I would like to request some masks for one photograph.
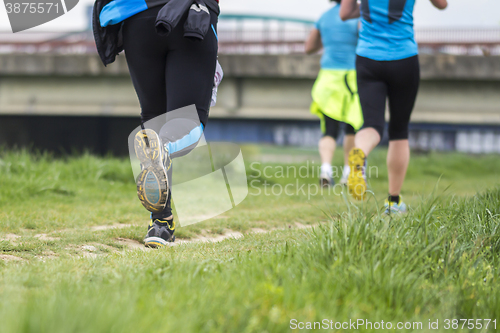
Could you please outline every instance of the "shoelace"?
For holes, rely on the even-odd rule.
[[[166,161],[164,161],[168,163],[165,163],[169,165],[165,165],[166,172],[167,171],[171,168],[172,162],[172,158],[171,160],[169,152],[167,146],[168,145],[164,145],[165,154],[167,155],[165,155]]]

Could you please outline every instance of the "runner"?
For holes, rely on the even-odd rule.
[[[342,21],[339,16],[340,0],[329,0],[338,4],[322,15],[311,32],[305,46],[306,54],[312,54],[324,48],[324,52],[321,61],[321,70],[312,91],[313,102],[311,106],[311,112],[320,118],[323,135],[319,142],[319,151],[322,164],[321,166],[320,181],[321,187],[334,186],[332,163],[341,121],[351,123],[345,125],[345,133],[343,145],[345,165],[342,172],[340,184],[346,184],[349,172],[349,168],[347,164],[349,151],[354,147],[354,137],[355,129],[353,125],[358,129],[362,124],[362,115],[357,94],[355,66],[355,55],[358,38],[358,30],[359,20]]]
[[[195,135],[195,143],[200,137],[207,123],[216,69],[218,46],[216,29],[219,11],[218,0],[97,0],[94,6],[93,20],[94,34],[99,55],[105,65],[114,61],[117,54],[124,49],[132,81],[141,105],[141,120],[142,124],[165,113],[194,104],[201,124],[186,134],[190,138]],[[149,247],[161,247],[174,240],[175,225],[171,207],[171,197],[167,173],[171,172],[169,144],[158,135],[159,129],[144,129],[136,134],[135,149],[143,170],[137,179],[138,194],[145,207],[152,212],[151,219],[144,244]],[[157,193],[157,199],[153,205],[148,200],[148,190],[152,189]]]
[[[364,119],[363,128],[355,135],[355,146],[349,154],[349,165],[352,171],[349,176],[348,186],[353,197],[360,200],[364,199],[366,188],[365,167],[366,157],[379,143],[382,137],[385,125],[385,112],[386,100],[389,100],[390,119],[388,128],[389,136],[389,145],[387,157],[387,163],[389,179],[389,196],[385,203],[386,213],[406,212],[406,207],[400,195],[410,158],[408,135],[409,122],[416,98],[420,80],[420,73],[418,55],[418,47],[414,37],[413,22],[413,12],[415,0],[361,0],[361,4],[355,0],[341,0],[340,18],[346,20],[362,16],[359,44],[358,42],[356,64],[359,93]],[[443,9],[447,8],[447,0],[430,0],[435,7]]]

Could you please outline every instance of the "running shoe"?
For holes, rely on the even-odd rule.
[[[386,198],[384,206],[385,210],[384,214],[390,215],[391,214],[400,214],[405,213],[407,212],[407,208],[406,204],[402,201],[402,197],[400,195],[399,200],[399,202],[391,202],[387,199]]]
[[[169,188],[167,172],[171,165],[171,161],[168,153],[162,145],[159,136],[154,130],[149,129],[139,130],[135,137],[134,146],[136,155],[140,162],[141,166],[141,171],[136,180],[137,188],[137,193],[140,201],[147,210],[154,213],[158,213],[164,210],[168,196]]]
[[[150,222],[146,236],[144,240],[145,246],[151,248],[157,248],[166,246],[167,244],[175,241],[175,235],[174,237],[175,227],[175,220],[163,220],[155,219]]]
[[[320,181],[320,186],[324,188],[331,187],[335,186],[335,182],[332,177],[328,175],[325,173],[321,173],[319,183]]]
[[[350,194],[357,200],[364,200],[367,187],[366,179],[365,174],[365,166],[366,158],[364,152],[360,149],[354,148],[350,151],[348,160],[350,171],[347,183]]]

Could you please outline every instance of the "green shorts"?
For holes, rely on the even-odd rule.
[[[310,108],[311,113],[317,115],[320,119],[323,133],[325,129],[324,120],[324,115],[336,120],[350,124],[355,130],[359,130],[363,124],[363,116],[357,91],[356,70],[336,70],[322,69],[319,73],[312,90],[312,97],[313,101]]]

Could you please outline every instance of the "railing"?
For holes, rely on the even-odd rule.
[[[291,54],[304,52],[304,43],[311,29],[307,24],[301,28],[285,29],[284,27],[275,29],[264,29],[220,28],[218,32],[219,38],[219,52],[229,54]],[[500,28],[463,28],[451,29],[421,28],[416,30],[416,38],[422,53],[440,53],[476,55],[500,55]],[[18,34],[0,33],[0,53],[42,53],[75,54],[96,53],[95,46],[91,32],[57,33],[22,33]]]
[[[448,28],[444,29],[426,28],[416,29],[415,33],[417,41],[422,52],[431,53],[447,53],[456,54],[479,55],[500,55],[500,28]]]
[[[310,27],[305,27],[302,29],[287,30],[283,29],[267,30],[263,29],[259,30],[225,29],[219,29],[218,33],[219,37],[219,52],[229,54],[274,54],[304,53],[304,43],[310,32]]]
[[[52,32],[30,33],[19,33],[15,34],[9,33],[0,33],[0,54],[4,53],[25,53],[32,54],[36,53],[79,54],[96,53],[95,43],[92,35],[90,31],[82,32],[58,33]]]
[[[500,43],[500,28],[440,28],[439,29],[433,28],[420,28],[415,31],[417,40],[422,43],[496,43]]]
[[[452,29],[421,28],[416,30],[416,38],[422,52],[427,53],[445,53],[467,55],[500,55],[500,28],[473,28],[469,29],[463,28]],[[278,29],[273,31],[269,30],[243,30],[239,31],[234,29],[219,31],[220,38],[219,49],[221,53],[304,53],[304,42],[307,38],[311,29],[309,26],[303,29],[288,30],[282,31]]]

